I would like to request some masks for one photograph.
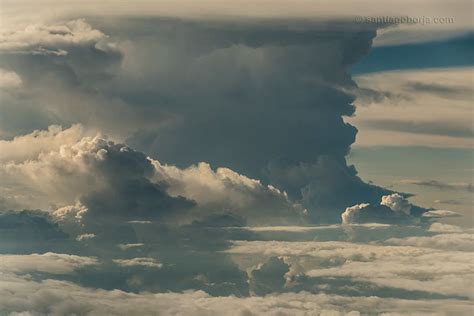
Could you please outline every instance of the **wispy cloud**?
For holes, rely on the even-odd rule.
[[[436,180],[422,180],[408,179],[404,179],[397,182],[405,184],[411,184],[420,186],[431,187],[436,188],[442,190],[462,190],[470,192],[474,191],[473,185],[470,183],[461,182],[455,183],[449,183]]]
[[[382,72],[357,76],[356,81],[360,87],[358,92],[354,92],[357,97],[355,101],[356,107],[356,115],[346,120],[359,128],[356,145],[372,146],[377,145],[403,146],[407,145],[435,147],[447,147],[472,148],[474,132],[471,121],[472,99],[473,87],[469,84],[472,71],[471,67],[457,68],[453,68],[393,71]]]

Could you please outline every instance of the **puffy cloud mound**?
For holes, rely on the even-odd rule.
[[[28,25],[25,29],[12,32],[4,32],[1,34],[0,51],[14,53],[24,53],[36,55],[45,55],[64,56],[68,54],[67,48],[72,46],[83,45],[94,45],[106,38],[105,34],[98,30],[93,28],[83,19],[79,19],[70,21],[64,24],[49,25],[39,24]]]
[[[88,208],[80,202],[73,205],[69,205],[59,208],[52,212],[52,216],[56,222],[60,224],[62,228],[69,232],[78,234],[84,229],[83,216],[88,212]],[[84,240],[89,239],[95,237],[95,234],[91,233],[83,233],[77,236],[77,240]]]
[[[155,174],[157,181],[165,181],[168,185],[167,192],[174,196],[183,196],[197,202],[200,214],[207,214],[227,212],[238,214],[247,220],[252,225],[300,223],[304,223],[304,211],[301,206],[290,201],[287,194],[270,185],[264,185],[258,180],[252,179],[227,168],[218,168],[214,171],[208,163],[200,163],[181,170],[175,166],[163,165],[154,159],[153,163],[156,169]]]
[[[412,205],[402,196],[400,194],[394,193],[394,194],[383,196],[379,205],[373,205],[365,203],[346,208],[345,212],[341,214],[342,223],[347,224],[372,222],[381,223],[401,223],[410,221],[410,210]]]
[[[84,234],[81,234],[76,237],[76,240],[79,241],[86,241],[92,239],[96,237],[96,235],[92,233],[88,233]]]
[[[266,262],[258,266],[250,272],[250,287],[253,292],[257,295],[263,295],[268,294],[274,292],[281,292],[283,289],[286,281],[285,278],[285,274],[290,271],[289,265],[281,258],[275,257],[270,257]]]
[[[70,128],[64,129],[60,126],[52,125],[46,130],[36,130],[31,133],[26,135],[16,136],[11,140],[0,140],[0,161],[4,163],[10,161],[21,162],[28,160],[37,158],[40,153],[47,153],[51,151],[57,151],[62,145],[71,145],[79,141],[85,134],[83,127],[79,124],[70,126]]]
[[[408,215],[410,215],[411,205],[403,196],[397,193],[394,193],[394,194],[383,196],[380,205],[384,205],[390,208],[392,211],[397,212],[402,212]]]
[[[122,216],[140,219],[158,215],[164,212],[169,212],[177,208],[187,208],[194,204],[181,197],[172,197],[167,194],[163,186],[150,181],[154,168],[145,155],[120,144],[116,144],[97,136],[81,138],[77,143],[69,145],[62,145],[59,150],[54,150],[39,154],[37,159],[18,163],[11,162],[4,165],[2,169],[7,178],[21,186],[27,191],[35,191],[43,195],[43,205],[51,203],[60,204],[65,204],[80,200],[87,210],[81,206],[57,210],[57,214],[62,218],[74,212],[79,214],[73,215],[77,219],[87,220],[91,216],[102,214],[91,221],[100,219],[106,221],[111,219],[102,217],[106,214],[112,218]]]
[[[250,224],[264,223],[269,224],[303,223],[305,219],[304,211],[301,206],[291,202],[285,192],[225,168],[218,168],[215,172],[206,162],[183,169],[164,164],[124,145],[107,140],[99,136],[91,137],[78,137],[83,134],[81,126],[76,125],[64,131],[58,127],[52,127],[46,132],[36,131],[29,135],[18,137],[3,144],[5,148],[12,149],[10,157],[16,157],[17,162],[12,160],[3,164],[0,168],[5,180],[18,192],[15,196],[32,192],[36,192],[36,200],[26,199],[15,202],[27,207],[34,203],[45,208],[52,204],[65,205],[54,210],[53,215],[59,223],[69,231],[79,234],[92,233],[87,226],[98,226],[116,222],[125,223],[149,222],[155,219],[183,223],[189,223],[196,219],[201,219],[213,214],[222,214],[233,213],[243,218]],[[24,148],[28,142],[33,150],[26,155]]]

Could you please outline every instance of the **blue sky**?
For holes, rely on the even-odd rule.
[[[381,144],[376,146],[357,146],[357,141],[348,160],[356,165],[362,177],[384,186],[389,186],[397,190],[415,194],[412,200],[425,206],[436,208],[443,207],[462,212],[466,218],[451,219],[446,221],[468,226],[472,225],[472,199],[471,192],[462,189],[452,190],[426,186],[401,183],[404,179],[435,180],[446,183],[472,183],[473,176],[472,169],[473,154],[471,148],[455,148],[449,140],[442,141],[433,146],[420,139],[409,146],[403,145],[393,146],[388,139],[386,145]],[[416,72],[431,71],[436,68],[445,69],[469,69],[473,64],[473,55],[474,42],[471,34],[445,39],[413,44],[378,46],[374,47],[371,52],[351,69],[357,81],[357,77],[373,73],[388,71],[409,71]],[[445,107],[452,106],[456,99],[444,99]],[[472,117],[472,110],[468,109],[464,115]],[[430,115],[436,115],[436,109],[432,108],[434,112],[426,113]],[[472,100],[472,91],[466,96]],[[440,205],[440,201],[449,201],[444,205]],[[406,120],[411,122],[412,118],[407,115]],[[451,203],[455,200],[460,203]]]
[[[474,48],[473,33],[446,39],[420,43],[383,46],[375,46],[368,55],[350,69],[352,74],[357,75],[367,73],[394,70],[414,69],[435,68],[462,67],[474,65]]]

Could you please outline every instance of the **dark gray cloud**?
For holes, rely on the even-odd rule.
[[[50,251],[56,249],[66,249],[72,244],[68,241],[69,235],[62,231],[58,224],[53,221],[46,212],[38,211],[25,210],[23,211],[6,211],[0,212],[0,241],[1,253],[26,253],[40,251]]]
[[[373,89],[368,87],[362,87],[358,86],[355,90],[349,92],[351,93],[358,99],[358,103],[363,106],[365,105],[369,105],[372,103],[381,103],[386,100],[388,100],[393,103],[396,104],[401,101],[407,101],[411,99],[411,97],[402,93],[398,93],[390,91],[378,90]]]
[[[268,164],[267,172],[271,176],[272,182],[279,187],[283,187],[294,199],[301,199],[302,203],[311,210],[310,217],[315,223],[334,222],[339,222],[341,212],[354,201],[362,201],[379,202],[381,197],[391,191],[365,183],[358,177],[355,167],[346,165],[345,158],[332,156],[320,156],[316,162],[307,164],[303,163],[294,165],[290,163],[281,162]]]

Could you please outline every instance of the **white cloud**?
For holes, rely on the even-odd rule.
[[[53,125],[48,128],[48,130],[37,130],[29,134],[15,137],[11,140],[0,140],[0,161],[4,162],[13,161],[20,162],[32,159],[37,159],[40,153],[47,153],[51,151],[57,151],[62,146],[72,145],[80,140],[85,134],[83,127],[76,123],[69,128],[65,129],[59,126]]]
[[[151,224],[154,222],[150,221],[146,221],[136,220],[130,220],[132,221],[128,221],[128,223],[133,224],[141,224],[145,225],[147,224]]]
[[[250,231],[259,232],[308,232],[320,230],[333,229],[340,229],[340,225],[331,225],[327,226],[263,226],[249,227],[245,227],[243,228]]]
[[[66,227],[73,230],[76,226],[81,226],[81,221],[84,215],[88,212],[88,208],[79,202],[74,205],[70,205],[59,208],[52,213],[52,215],[61,225]]]
[[[377,37],[374,42],[374,46],[401,45],[422,43],[424,42],[448,40],[449,39],[469,34],[469,29],[468,27],[461,29],[460,28],[456,29],[459,25],[456,21],[456,17],[452,16],[436,16],[436,18],[453,18],[452,24],[449,19],[447,23],[433,24],[427,27],[421,24],[417,25],[411,25],[407,24],[401,25],[395,28],[390,28],[379,31]]]
[[[66,205],[55,210],[53,214],[62,225],[68,225],[70,229],[76,224],[80,224],[82,218],[88,211],[87,206],[77,202],[80,198],[110,187],[110,183],[120,182],[129,177],[139,176],[156,184],[165,183],[166,193],[176,197],[182,196],[198,204],[184,221],[201,218],[210,214],[231,212],[246,218],[251,225],[259,224],[284,224],[304,222],[304,211],[301,206],[291,202],[285,193],[270,185],[266,186],[258,181],[237,173],[227,168],[219,168],[215,171],[206,163],[200,163],[184,169],[162,164],[128,148],[124,145],[116,144],[99,136],[91,137],[83,137],[84,132],[80,125],[74,125],[67,130],[53,125],[48,131],[36,131],[31,134],[17,137],[10,141],[0,141],[4,162],[0,167],[0,174],[3,180],[2,185],[15,192],[12,196],[34,192],[39,197],[35,199],[28,198],[15,202],[26,208],[40,208],[47,209],[52,205]]]
[[[23,82],[19,75],[16,72],[3,69],[0,68],[0,88],[15,88],[21,86]]]
[[[245,176],[227,168],[218,168],[214,171],[208,163],[201,163],[182,169],[173,166],[160,164],[157,160],[151,160],[156,170],[156,178],[168,182],[168,193],[174,196],[183,196],[197,202],[199,207],[199,213],[203,214],[211,212],[233,212],[247,219],[251,225],[264,224],[291,224],[303,222],[304,210],[298,205],[291,203],[285,193],[270,185],[266,186],[259,181]],[[266,217],[265,214],[272,214]]]
[[[163,265],[153,258],[141,257],[137,257],[139,258],[127,259],[114,259],[113,262],[121,266],[126,267],[140,266],[144,267],[155,268],[161,268]]]
[[[118,244],[117,247],[125,251],[134,248],[139,248],[144,246],[144,243],[131,243],[127,244]]]
[[[429,227],[429,231],[431,232],[440,233],[459,233],[463,232],[462,228],[461,228],[458,226],[448,224],[438,223],[434,223]]]
[[[394,194],[383,196],[380,204],[389,207],[392,211],[397,212],[402,212],[408,215],[410,214],[411,206],[411,205],[406,198],[397,193],[394,193]]]
[[[162,0],[151,2],[144,0],[137,0],[132,4],[120,2],[111,7],[107,7],[103,4],[91,0],[81,1],[69,1],[68,7],[58,0],[48,2],[52,5],[56,5],[59,12],[89,13],[100,10],[103,15],[122,15],[128,13],[133,16],[147,14],[151,15],[206,16],[221,15],[225,17],[240,16],[255,16],[270,17],[274,16],[293,17],[324,16],[329,17],[352,16],[356,14],[379,15],[385,16],[389,14],[400,15],[413,14],[422,15],[439,13],[438,15],[446,14],[446,8],[451,13],[456,13],[467,18],[469,16],[462,10],[470,6],[468,1],[457,2],[458,6],[447,6],[441,1],[418,0],[414,1],[400,1],[396,3],[389,2],[381,6],[374,0],[363,1],[359,6],[348,0],[340,0],[338,5],[328,0],[322,0],[316,5],[313,1],[303,0],[296,0],[294,6],[289,7],[284,0],[276,0],[270,4],[263,0],[250,1],[246,0],[239,0],[229,3],[216,0],[202,0],[196,1],[184,0],[178,5],[173,2]],[[5,4],[6,10],[5,15],[12,12],[8,10],[16,9],[18,13],[24,13],[22,6],[29,6],[46,15],[49,8],[30,0],[21,0]],[[408,8],[409,4],[414,5]]]
[[[106,185],[94,169],[101,160],[105,160],[107,141],[99,138],[83,138],[78,143],[66,144],[50,151],[41,152],[47,146],[55,147],[55,142],[49,142],[44,138],[51,137],[55,138],[57,134],[53,133],[42,134],[40,141],[44,142],[37,145],[34,136],[27,136],[18,139],[21,144],[17,146],[15,140],[7,146],[13,149],[11,155],[22,156],[14,151],[18,147],[21,153],[23,144],[29,144],[40,152],[37,158],[19,163],[9,162],[1,166],[4,182],[27,192],[39,192],[42,196],[42,201],[24,201],[24,207],[41,208],[48,209],[51,204],[67,205],[76,201],[80,195],[99,189]]]
[[[93,257],[85,257],[74,255],[48,252],[43,254],[13,255],[6,255],[4,254],[0,255],[0,271],[3,272],[24,273],[37,271],[50,273],[53,274],[59,274],[72,273],[77,268],[93,265],[97,265],[98,263],[97,259]]]
[[[462,216],[458,213],[453,211],[447,210],[433,210],[423,213],[423,217],[434,218],[453,217],[457,217]]]
[[[387,286],[405,290],[411,290],[424,291],[446,295],[456,295],[474,297],[472,290],[474,261],[472,252],[474,245],[472,234],[444,234],[431,237],[392,238],[388,240],[386,244],[368,244],[344,242],[317,242],[235,241],[233,247],[225,252],[235,255],[234,259],[245,267],[245,262],[239,261],[242,256],[257,256],[261,257],[284,256],[289,262],[300,267],[298,271],[312,277],[323,277],[350,278],[356,281],[370,282],[382,286]]]
[[[365,222],[395,222],[406,218],[402,215],[410,215],[411,205],[406,198],[395,192],[394,194],[382,196],[380,206],[375,205],[375,206],[365,203],[360,204],[349,207],[341,214],[342,222],[344,224],[349,224]]]
[[[345,259],[363,258],[370,259],[382,255],[399,256],[404,254],[407,256],[428,252],[430,250],[419,249],[408,247],[385,246],[372,244],[361,244],[348,242],[334,241],[323,242],[309,241],[288,242],[286,241],[233,241],[233,247],[225,252],[233,254],[259,254],[267,256],[302,256],[321,257],[328,258],[341,257]]]
[[[187,1],[180,1],[179,5],[165,0],[149,2],[145,0],[135,1],[131,4],[127,2],[116,3],[110,6],[93,1],[68,1],[67,5],[59,0],[50,0],[48,6],[31,0],[6,2],[2,7],[2,25],[7,30],[39,20],[51,20],[71,16],[85,16],[96,15],[98,11],[103,16],[171,16],[201,18],[236,19],[240,17],[271,18],[300,18],[345,19],[353,22],[356,17],[407,17],[420,18],[424,17],[433,18],[451,18],[454,23],[403,24],[397,27],[388,28],[378,34],[375,45],[393,45],[422,42],[449,38],[465,34],[472,29],[470,10],[471,3],[465,0],[457,1],[455,5],[447,6],[445,2],[427,0],[387,2],[382,5],[376,0],[365,0],[356,4],[349,0],[339,0],[336,5],[333,1],[326,0],[315,2],[307,0],[296,0],[290,7],[285,0],[273,0],[270,6],[266,0],[241,0],[229,2],[224,2],[216,0]],[[50,11],[49,7],[55,7],[54,11]]]
[[[49,25],[47,24],[35,24],[29,25],[23,29],[14,31],[0,33],[0,51],[6,52],[25,53],[40,55],[49,55],[64,56],[68,54],[67,49],[70,46],[93,45],[106,38],[105,34],[93,28],[83,19],[78,19],[62,24]]]
[[[84,241],[92,239],[96,237],[96,235],[92,233],[88,233],[84,234],[81,234],[76,237],[76,240],[79,241]]]
[[[392,238],[387,240],[386,242],[393,245],[410,246],[429,248],[437,249],[441,249],[463,251],[474,251],[474,235],[469,233],[453,233],[451,234],[441,234],[427,237],[427,236],[400,238]]]
[[[472,254],[461,252],[434,252],[428,254],[409,257],[410,256],[402,256],[398,258],[391,257],[379,259],[365,262],[361,261],[346,261],[342,266],[310,270],[306,274],[313,277],[349,277],[356,280],[369,282],[377,284],[381,286],[388,286],[401,289],[423,291],[448,295],[453,295],[466,296],[472,299],[474,295],[472,288],[473,277],[471,272],[474,267],[472,263]]]
[[[356,205],[346,208],[346,210],[341,214],[342,222],[342,223],[347,224],[354,223],[356,218],[356,215],[360,212],[366,207],[370,205],[366,203],[361,203],[363,204]]]

